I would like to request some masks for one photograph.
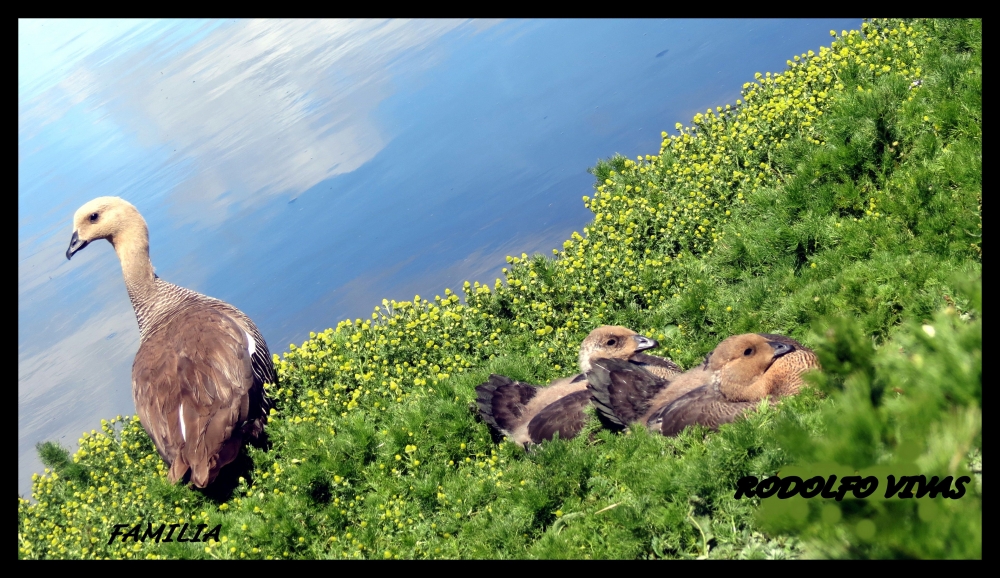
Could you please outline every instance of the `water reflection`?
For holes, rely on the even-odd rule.
[[[152,260],[162,278],[234,303],[255,320],[275,352],[346,317],[365,317],[381,299],[437,295],[467,279],[493,283],[507,254],[549,252],[590,218],[579,197],[591,191],[586,166],[613,153],[646,154],[658,150],[659,132],[705,108],[733,101],[754,71],[783,69],[785,59],[826,42],[828,29],[856,27],[858,20],[784,21],[544,21],[510,22],[411,21],[19,21],[18,152],[18,409],[19,493],[28,491],[30,474],[39,468],[32,446],[41,439],[56,439],[73,448],[81,430],[95,428],[101,417],[131,413],[130,370],[139,335],[111,246],[98,242],[67,262],[64,256],[72,211],[95,195],[121,195],[138,206],[150,225]]]

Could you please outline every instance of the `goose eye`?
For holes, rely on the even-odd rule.
[[[99,215],[96,211],[89,216],[89,219],[92,224],[93,223],[97,221],[99,217]]]
[[[746,356],[750,356],[753,352],[753,350],[752,348],[748,348],[744,351],[744,355]]]
[[[609,346],[613,346],[617,343],[616,339],[612,338],[607,341],[607,345]]]

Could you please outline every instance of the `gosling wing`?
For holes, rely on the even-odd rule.
[[[591,396],[590,392],[585,389],[564,396],[554,402],[549,404],[528,422],[528,433],[532,443],[537,444],[544,440],[551,440],[558,431],[560,439],[570,439],[579,434],[586,422],[586,414],[584,410],[590,402]]]
[[[639,352],[632,355],[629,359],[630,362],[658,377],[669,380],[684,372],[680,367],[669,359]]]
[[[593,360],[591,370],[587,375],[588,389],[592,395],[595,406],[600,415],[613,424],[623,427],[637,420],[648,411],[650,402],[657,393],[669,384],[668,380],[656,376],[637,365],[624,360],[612,359]]]
[[[488,381],[476,387],[479,412],[485,422],[496,431],[508,435],[520,425],[525,408],[529,401],[536,395],[538,388],[532,385],[516,381],[501,375],[491,374]]]
[[[650,428],[667,436],[675,436],[688,426],[698,424],[717,429],[721,424],[731,422],[746,410],[755,406],[756,402],[732,402],[725,399],[714,385],[706,385],[691,391],[653,413],[648,420],[647,424]]]

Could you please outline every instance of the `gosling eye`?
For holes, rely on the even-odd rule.
[[[744,355],[746,356],[750,356],[753,352],[753,350],[752,348],[748,348],[744,351]]]
[[[608,340],[606,344],[609,346],[613,346],[617,343],[616,339],[612,338]]]
[[[95,212],[89,216],[89,219],[91,223],[95,223],[98,219],[99,217],[99,213]]]

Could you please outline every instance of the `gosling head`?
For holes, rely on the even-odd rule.
[[[586,373],[591,369],[591,359],[606,358],[629,359],[633,354],[659,346],[658,342],[650,338],[641,335],[630,329],[619,326],[602,326],[593,330],[584,340],[581,345],[579,359],[580,371]]]
[[[793,340],[777,336],[767,336],[759,334],[743,334],[730,337],[720,343],[710,355],[707,361],[708,369],[713,372],[722,393],[732,401],[756,401],[768,396],[777,384],[772,380],[764,379],[766,373],[778,359],[797,350]]]

